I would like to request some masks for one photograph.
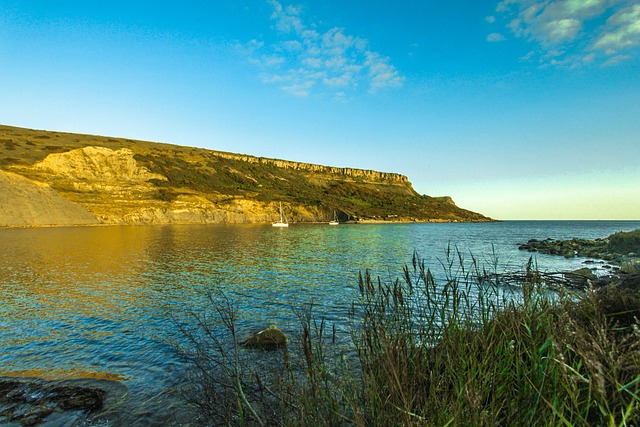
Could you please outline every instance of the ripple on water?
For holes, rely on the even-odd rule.
[[[640,222],[601,222],[512,222],[481,224],[342,225],[338,227],[295,224],[283,231],[271,227],[234,225],[135,227],[84,227],[80,228],[0,230],[0,374],[25,373],[43,377],[88,377],[116,379],[126,383],[132,398],[142,406],[131,408],[132,413],[158,410],[165,417],[171,405],[165,391],[185,368],[171,343],[184,342],[172,318],[189,319],[188,312],[201,313],[212,308],[204,294],[221,289],[238,308],[239,328],[243,333],[275,322],[288,332],[297,331],[299,322],[294,311],[313,301],[315,312],[346,332],[349,326],[347,314],[356,291],[359,271],[366,269],[386,280],[397,276],[416,250],[438,274],[448,246],[459,249],[465,260],[474,255],[482,262],[491,263],[495,255],[504,270],[523,266],[531,254],[517,250],[517,245],[533,238],[555,237],[559,239],[603,237],[617,231],[640,228]],[[582,260],[538,255],[537,260],[542,270],[567,270],[582,267]]]

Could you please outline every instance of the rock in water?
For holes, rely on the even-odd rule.
[[[250,348],[257,348],[265,350],[270,350],[279,348],[287,345],[288,340],[285,334],[275,325],[271,325],[265,329],[251,335],[246,340],[242,342],[242,346]]]
[[[47,381],[35,379],[25,379],[5,377],[0,377],[0,424],[28,426],[53,424],[58,425],[68,425],[83,414],[95,413],[103,408],[103,403],[107,395],[107,391],[95,386],[76,385],[73,381]],[[52,420],[57,417],[58,423]]]
[[[594,282],[598,280],[598,276],[597,276],[588,268],[583,268],[570,272],[564,273],[564,278],[576,285],[581,287],[585,287]]]

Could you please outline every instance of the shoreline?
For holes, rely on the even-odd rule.
[[[626,232],[619,231],[606,237],[591,239],[584,239],[576,238],[565,240],[557,240],[553,238],[547,238],[543,240],[535,239],[531,239],[524,243],[519,244],[518,249],[532,253],[538,253],[556,256],[561,256],[565,258],[573,258],[600,259],[617,265],[628,264],[632,265],[637,264],[640,259],[640,229]]]
[[[124,223],[120,224],[110,223],[86,224],[59,224],[37,225],[1,225],[0,230],[5,229],[26,229],[84,227],[98,227],[121,226],[156,226],[179,225],[244,225],[267,226],[273,224],[270,222],[249,222],[243,223],[221,222],[167,222],[165,223]],[[461,224],[470,223],[487,223],[504,222],[500,220],[480,221],[449,220],[445,219],[407,220],[383,220],[366,219],[362,220],[353,220],[340,222],[340,225],[359,224],[422,224],[431,223],[435,224],[444,223],[457,223]],[[300,222],[290,222],[289,224],[301,225],[308,224],[328,224],[329,221],[302,221]]]

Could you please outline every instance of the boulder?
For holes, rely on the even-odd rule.
[[[106,390],[95,385],[85,385],[81,382],[72,381],[47,381],[29,378],[0,377],[0,425],[16,425],[29,426],[53,423],[48,417],[56,415],[60,421],[60,425],[67,425],[80,414],[94,413],[102,409],[107,394]],[[65,419],[65,412],[69,414]]]
[[[247,339],[242,342],[242,346],[250,348],[257,348],[265,350],[271,350],[286,346],[288,342],[286,335],[275,325],[272,325],[264,329],[250,335]]]
[[[573,272],[574,275],[582,277],[589,280],[593,280],[597,279],[597,277],[591,270],[591,269],[585,267],[574,271]]]
[[[589,268],[582,268],[571,272],[567,272],[563,273],[564,278],[567,280],[570,285],[574,287],[583,288],[588,286],[597,282],[598,278]]]

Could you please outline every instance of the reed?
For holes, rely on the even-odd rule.
[[[299,311],[300,333],[287,350],[278,353],[277,370],[268,380],[256,366],[219,370],[232,397],[234,415],[227,414],[227,424],[250,425],[404,425],[409,426],[482,425],[598,425],[619,426],[640,424],[640,296],[637,291],[611,286],[579,293],[550,291],[544,278],[557,277],[539,273],[530,263],[521,274],[500,274],[482,269],[474,258],[468,261],[454,250],[443,263],[443,279],[439,281],[416,255],[398,279],[385,281],[363,272],[351,311],[350,346],[341,346],[334,329],[314,313],[312,305]],[[225,359],[237,368],[240,349],[234,347],[230,361],[227,348],[213,346],[198,356],[208,361]],[[234,310],[231,304],[218,314]],[[251,353],[256,361],[263,355]],[[199,386],[202,397],[209,395]],[[262,393],[248,393],[260,389]]]

